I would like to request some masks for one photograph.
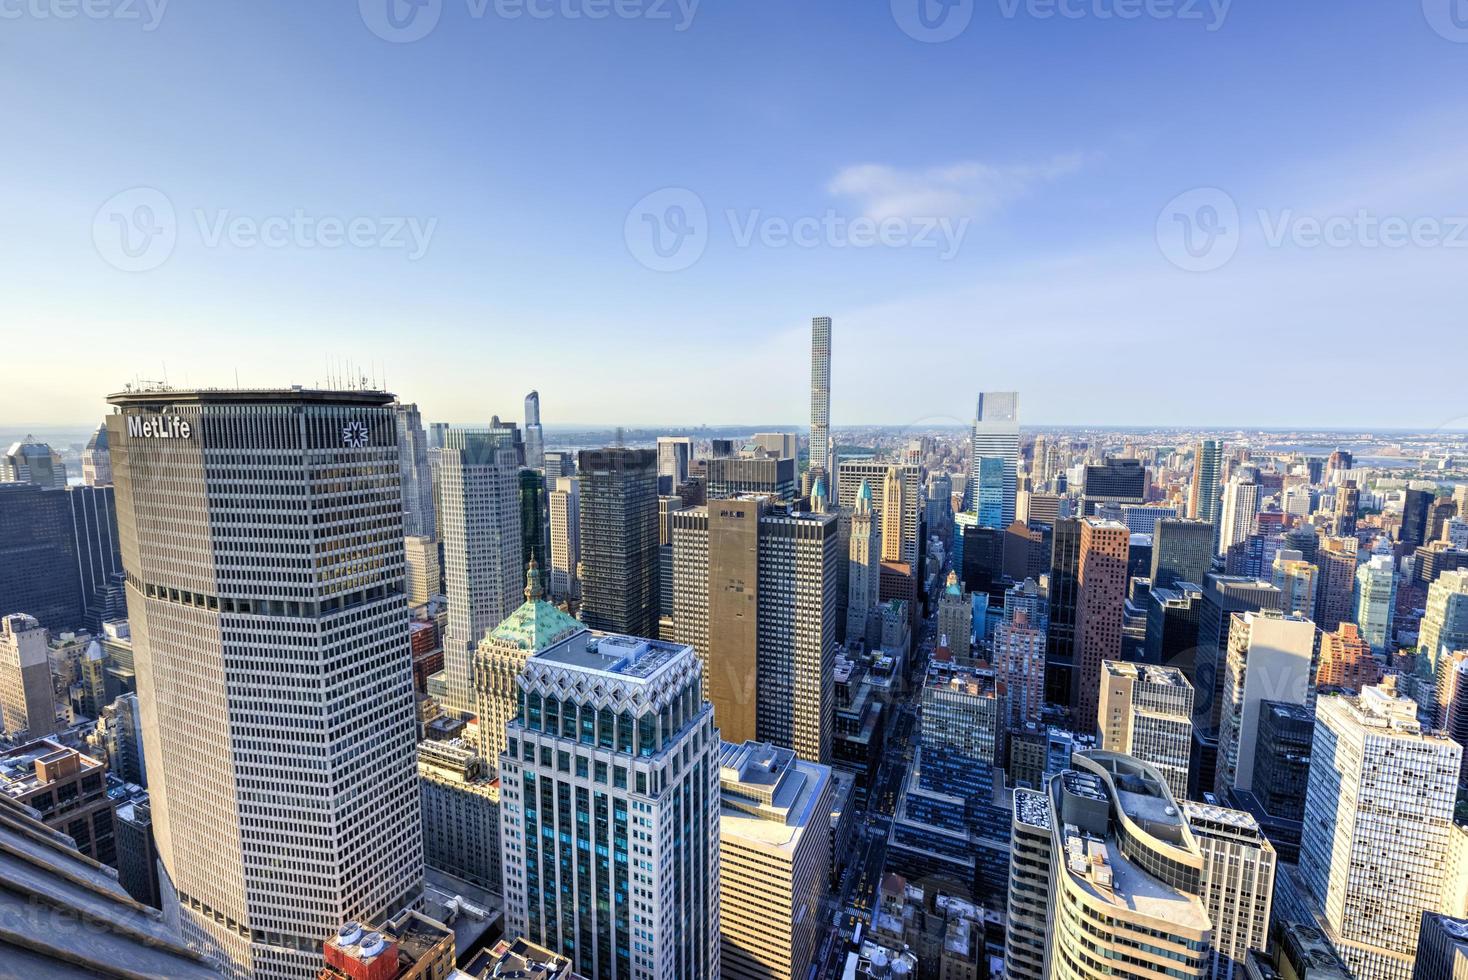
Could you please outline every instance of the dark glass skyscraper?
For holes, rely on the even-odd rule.
[[[27,613],[51,630],[71,629],[84,624],[85,614],[69,494],[65,490],[47,489],[30,483],[0,483],[0,614]]]
[[[72,532],[77,558],[77,571],[85,624],[91,631],[100,632],[102,621],[126,617],[126,604],[123,587],[124,577],[117,527],[114,492],[112,485],[69,487],[65,492],[69,505]]]
[[[1157,522],[1154,533],[1150,575],[1153,589],[1173,589],[1179,582],[1202,583],[1210,570],[1213,556],[1213,525],[1205,521],[1163,518]]]
[[[591,628],[645,637],[655,635],[657,616],[658,515],[656,451],[641,449],[609,448],[579,453],[581,562],[583,567],[581,620]]]

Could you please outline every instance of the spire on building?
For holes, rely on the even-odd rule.
[[[544,595],[542,577],[537,561],[532,557],[527,566],[526,579],[527,584],[524,593],[526,602],[533,602],[540,601]]]

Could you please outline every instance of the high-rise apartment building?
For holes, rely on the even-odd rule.
[[[1322,630],[1333,630],[1343,622],[1351,619],[1354,612],[1354,600],[1359,544],[1355,537],[1328,536],[1321,539],[1315,560],[1320,572],[1316,587],[1315,621]]]
[[[762,497],[747,497],[674,512],[674,623],[679,641],[695,648],[705,665],[709,700],[713,703],[722,732],[731,740],[771,742],[814,762],[828,761],[834,721],[835,630],[838,547],[835,515],[800,512]]]
[[[1215,786],[1215,793],[1224,800],[1231,788],[1251,789],[1261,706],[1264,701],[1281,701],[1309,706],[1313,703],[1316,668],[1316,626],[1305,617],[1272,613],[1245,612],[1232,614],[1229,634]]]
[[[1197,445],[1194,456],[1193,473],[1189,494],[1188,515],[1192,519],[1218,526],[1221,507],[1223,460],[1223,443],[1217,440],[1202,440]]]
[[[1306,561],[1300,552],[1292,549],[1281,549],[1275,556],[1272,566],[1272,583],[1281,593],[1281,610],[1287,614],[1303,616],[1308,618],[1314,616],[1317,569],[1313,563]]]
[[[1418,722],[1416,702],[1397,695],[1392,677],[1380,686],[1366,688],[1359,696],[1322,696],[1317,709],[1299,867],[1313,910],[1336,951],[1359,980],[1411,980],[1422,912],[1439,909],[1449,886],[1449,854],[1462,748],[1448,737],[1424,731]]]
[[[720,741],[711,706],[703,697],[703,666],[691,647],[583,630],[530,657],[520,680],[520,712],[507,730],[507,748],[500,758],[502,862],[507,935],[520,936],[574,960],[577,975],[593,980],[645,977],[654,980],[713,980],[719,976],[720,899],[719,888]]]
[[[582,599],[580,617],[590,628],[650,637],[657,628],[657,498],[656,453],[651,450],[609,448],[580,452],[578,459],[580,508],[579,513]]]
[[[1018,486],[1018,467],[1020,455],[1018,397],[1017,392],[983,392],[978,397],[972,438],[969,480],[972,495],[976,495],[980,470],[980,459],[991,458],[1002,460],[1002,495],[1000,520],[993,526],[1006,527],[1014,521]]]
[[[577,593],[580,552],[579,516],[580,504],[578,477],[562,476],[557,478],[549,494],[550,593],[553,598],[559,600],[575,598]]]
[[[1044,703],[1046,636],[1041,617],[1034,611],[1023,608],[1012,608],[1006,603],[1005,615],[995,627],[991,644],[994,667],[999,678],[1006,685],[1011,713],[1011,723],[1016,725],[1039,721]]]
[[[517,433],[495,421],[489,429],[449,429],[440,462],[441,506],[444,575],[449,615],[444,637],[446,693],[445,709],[466,714],[472,710],[474,679],[472,672],[473,651],[486,632],[500,623],[519,605],[523,592],[525,566],[522,561],[522,534]]]
[[[525,456],[525,466],[539,470],[544,469],[544,436],[540,418],[540,400],[538,392],[533,390],[525,397],[524,404],[525,434],[524,438]]]
[[[1378,684],[1383,676],[1381,663],[1374,656],[1360,629],[1355,623],[1343,622],[1336,630],[1320,633],[1316,687],[1343,687],[1355,692],[1363,690],[1366,686]]]
[[[1230,548],[1243,544],[1253,531],[1260,506],[1260,486],[1250,478],[1235,478],[1224,486],[1219,521],[1218,555],[1228,555]]]
[[[830,854],[833,775],[828,767],[798,759],[791,750],[752,741],[738,745],[724,742],[720,754],[719,914],[721,930],[720,980],[804,980],[826,926],[820,908],[826,892]]]
[[[403,490],[403,523],[405,536],[432,536],[436,533],[432,476],[428,459],[428,441],[417,404],[394,403],[393,407],[399,451],[399,466]]]
[[[1121,659],[1123,612],[1127,591],[1128,552],[1131,534],[1120,522],[1085,518],[1080,523],[1080,547],[1077,583],[1076,638],[1077,686],[1074,695],[1074,722],[1078,731],[1090,731],[1096,722],[1103,661]]]
[[[1388,651],[1392,638],[1398,579],[1391,554],[1376,554],[1357,568],[1355,592],[1355,621],[1374,653],[1382,657]]]
[[[1174,668],[1109,661],[1103,663],[1097,723],[1099,746],[1102,750],[1131,756],[1154,767],[1165,779],[1174,797],[1180,800],[1186,796],[1192,740],[1192,688],[1184,675]]]
[[[416,724],[404,576],[401,480],[392,395],[373,391],[164,390],[112,394],[117,411],[108,421],[154,832],[163,871],[164,902],[182,921],[185,934],[256,978],[312,978],[319,967],[321,943],[347,919],[375,919],[416,901],[422,890],[423,864],[415,751]]]
[[[834,473],[836,464],[830,428],[830,398],[832,322],[830,317],[815,317],[812,321],[811,364],[811,432],[809,450],[809,467],[812,472]]]
[[[20,735],[37,738],[49,735],[58,730],[48,649],[48,631],[33,617],[20,612],[0,617],[0,732],[12,737]]]

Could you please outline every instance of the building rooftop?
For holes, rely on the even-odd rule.
[[[479,952],[464,966],[450,975],[449,980],[460,978],[483,980],[490,978],[513,978],[517,980],[567,980],[575,976],[569,959],[518,936],[514,940],[502,939],[491,948]]]
[[[548,647],[537,656],[537,660],[582,670],[599,672],[635,679],[648,679],[691,648],[681,644],[587,630],[567,637]]]
[[[741,745],[722,743],[720,751],[721,819],[725,834],[755,839],[779,846],[794,843],[807,826],[828,827],[830,814],[816,811],[822,789],[829,784],[828,768],[800,760],[791,750],[749,740]]]
[[[12,924],[0,929],[0,973],[30,980],[74,980],[78,977],[166,977],[181,980],[217,980],[221,975],[164,923],[160,912],[135,902],[118,883],[114,871],[78,853],[72,840],[42,824],[30,808],[0,795],[0,922]],[[47,927],[45,923],[68,923],[74,926],[79,921],[107,923],[106,929]]]
[[[1051,807],[1048,795],[1041,791],[1020,788],[1014,791],[1014,812],[1017,820],[1025,825],[1039,829],[1049,829],[1051,825]]]
[[[55,779],[46,777],[46,769],[74,755],[78,761],[80,772],[105,768],[102,762],[49,738],[29,742],[0,754],[0,791],[14,798],[25,797]],[[68,777],[72,773],[62,773]]]
[[[370,389],[352,390],[307,388],[297,385],[286,388],[211,388],[177,389],[166,386],[156,386],[134,389],[130,386],[126,390],[107,395],[108,404],[121,407],[140,405],[177,404],[181,403],[210,404],[277,402],[311,402],[359,405],[389,405],[397,399],[395,395],[385,391]]]
[[[1139,679],[1153,685],[1182,688],[1192,688],[1184,675],[1178,668],[1108,660],[1103,662],[1103,671],[1111,676]]]

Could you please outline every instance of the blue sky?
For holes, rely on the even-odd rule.
[[[906,0],[532,0],[428,0],[412,20],[404,0],[226,4],[171,0],[0,0],[5,152],[0,155],[0,324],[8,353],[30,358],[0,385],[0,417],[17,424],[82,422],[103,412],[102,395],[136,377],[212,385],[314,383],[347,358],[441,420],[518,417],[524,391],[538,387],[547,423],[643,424],[807,420],[808,317],[834,316],[833,422],[894,424],[969,417],[977,390],[1019,389],[1026,423],[1467,426],[1468,244],[1468,0],[1211,0],[962,0],[928,36]]]

